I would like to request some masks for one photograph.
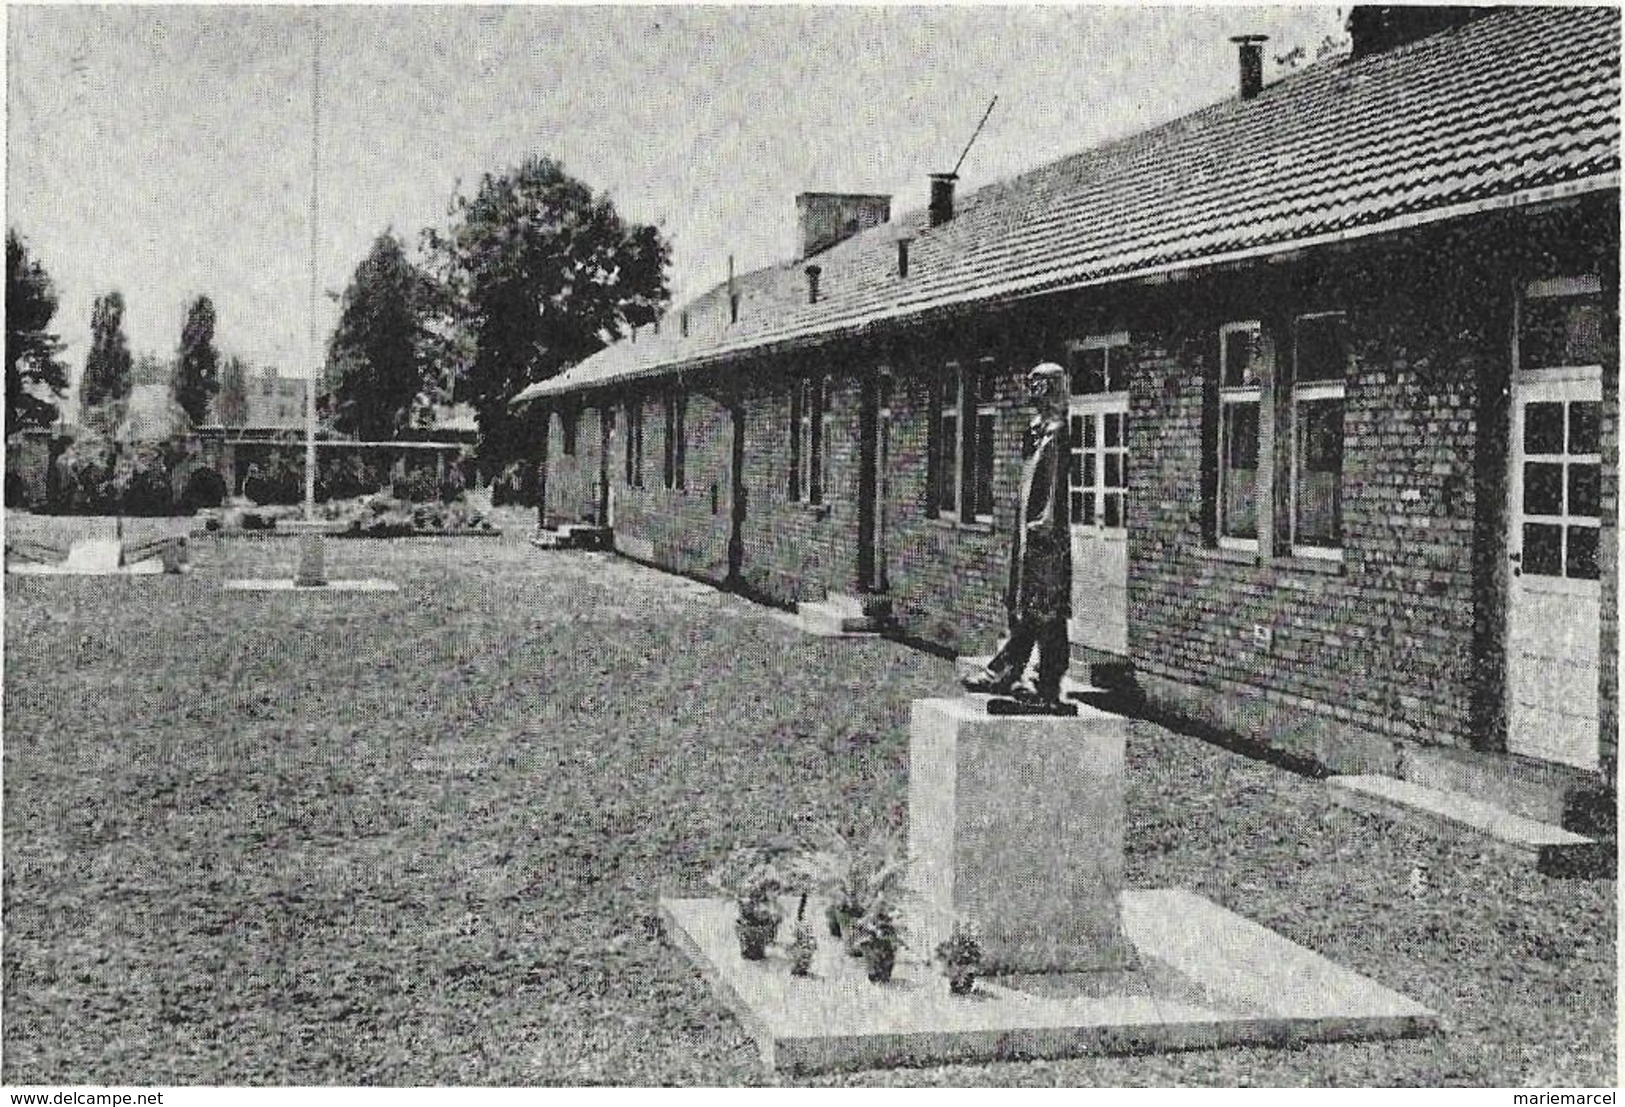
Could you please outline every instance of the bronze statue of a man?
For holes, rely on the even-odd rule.
[[[1035,409],[1026,434],[1023,470],[1005,602],[1008,615],[1008,632],[984,671],[964,680],[967,690],[1011,697],[989,703],[990,710],[1074,714],[1076,707],[1061,700],[1061,681],[1069,665],[1068,630],[1072,578],[1069,506],[1068,380],[1063,367],[1047,362],[1034,368],[1027,377],[1028,396]],[[1024,678],[1035,648],[1037,652],[1036,677],[1030,682]]]

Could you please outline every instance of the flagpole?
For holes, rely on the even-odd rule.
[[[310,241],[308,312],[308,349],[310,372],[306,392],[305,518],[309,521],[315,520],[316,439],[316,392],[321,373],[317,317],[317,307],[320,176],[320,88],[321,72],[320,13],[313,10],[310,27],[312,32],[311,115],[311,178],[309,219]]]

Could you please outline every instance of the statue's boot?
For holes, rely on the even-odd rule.
[[[1015,685],[1013,677],[1008,674],[1001,675],[985,668],[980,672],[962,679],[961,684],[968,692],[998,695],[1011,693]]]

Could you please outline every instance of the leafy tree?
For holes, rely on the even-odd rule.
[[[215,310],[209,297],[202,294],[188,308],[177,357],[173,386],[175,398],[195,426],[205,421],[210,399],[219,391],[219,355],[214,346]]]
[[[215,415],[219,423],[228,427],[240,427],[246,425],[248,414],[248,400],[247,396],[248,366],[240,357],[233,355],[225,358],[221,366],[219,390],[216,395],[215,406]]]
[[[329,345],[325,375],[332,391],[325,404],[336,430],[367,440],[389,440],[411,425],[432,372],[434,358],[428,321],[441,307],[441,297],[433,279],[406,256],[404,245],[392,232],[380,234],[344,292],[340,321]]]
[[[481,431],[481,460],[490,469],[528,452],[534,430],[528,418],[512,413],[508,402],[525,386],[552,376],[620,337],[626,327],[652,323],[670,296],[665,274],[670,250],[655,227],[623,222],[608,198],[596,194],[552,159],[535,155],[500,177],[485,175],[473,197],[453,196],[447,233],[429,230],[425,237],[445,276],[454,326],[442,348],[460,364],[455,398],[473,405]]]
[[[49,427],[57,418],[58,404],[40,392],[60,398],[68,387],[66,366],[56,358],[62,347],[57,335],[46,330],[59,305],[50,279],[37,260],[31,260],[18,234],[8,229],[7,241],[6,332],[6,436],[26,427]]]
[[[116,408],[131,394],[132,358],[122,326],[125,305],[121,293],[114,291],[97,297],[93,305],[91,324],[91,343],[80,385],[81,416],[88,424],[110,430],[120,421]]]

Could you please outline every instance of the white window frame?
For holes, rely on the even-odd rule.
[[[936,451],[938,484],[930,490],[936,517],[952,520],[960,520],[964,499],[963,477],[964,471],[963,452],[965,441],[964,423],[965,409],[965,368],[959,361],[947,363],[938,382],[937,402],[933,408],[933,446]],[[947,393],[950,381],[955,389],[952,402],[948,401]],[[950,433],[943,428],[950,417],[953,421],[953,429]],[[945,448],[945,443],[951,443],[951,449]]]
[[[1253,385],[1227,387],[1224,382],[1225,367],[1228,363],[1228,344],[1232,335],[1247,334],[1262,343],[1263,329],[1261,320],[1244,320],[1224,324],[1219,330],[1219,398],[1217,446],[1217,473],[1214,530],[1216,543],[1220,549],[1257,553],[1260,548],[1262,507],[1271,493],[1269,460],[1264,453],[1264,430],[1265,380]],[[1225,535],[1226,476],[1228,449],[1228,430],[1227,407],[1251,402],[1257,409],[1258,435],[1257,456],[1258,475],[1255,479],[1254,494],[1255,537],[1250,538]]]
[[[975,366],[967,367],[960,386],[970,418],[961,431],[961,450],[970,450],[967,468],[971,479],[964,491],[964,507],[975,522],[988,523],[993,522],[993,470],[997,462],[996,454],[990,454],[987,473],[980,472],[982,420],[989,419],[988,435],[990,443],[996,443],[997,423],[997,402],[991,396],[984,400],[981,394],[984,380],[989,383],[991,394],[994,378],[994,358],[981,358]],[[978,495],[984,475],[989,492],[987,511],[979,511]]]
[[[1347,361],[1343,367],[1344,375],[1340,380],[1299,382],[1299,325],[1305,320],[1332,318],[1343,318],[1347,335],[1347,313],[1343,311],[1327,311],[1301,314],[1295,317],[1293,331],[1294,350],[1293,361],[1293,381],[1290,400],[1291,406],[1292,445],[1289,463],[1289,519],[1290,547],[1292,556],[1341,562],[1343,555],[1343,538],[1339,519],[1338,545],[1324,546],[1299,541],[1297,536],[1299,479],[1298,467],[1302,444],[1303,421],[1299,416],[1299,405],[1319,400],[1336,399],[1344,402],[1346,415]],[[1341,470],[1337,478],[1342,482]]]
[[[816,373],[795,378],[792,387],[791,409],[792,461],[790,496],[791,501],[817,505],[825,500],[824,477],[827,461],[827,431],[825,413],[829,393],[828,378]]]
[[[1527,305],[1530,301],[1602,295],[1602,282],[1596,274],[1551,277],[1524,282],[1522,295],[1515,300],[1514,357],[1516,384],[1523,387],[1601,380],[1602,366],[1598,361],[1531,368],[1524,367],[1523,337]],[[1575,526],[1591,527],[1591,519],[1596,518],[1600,529],[1602,516],[1575,516],[1568,513],[1566,488],[1564,510],[1560,515],[1534,515],[1524,512],[1520,505],[1508,511],[1509,526],[1532,521],[1560,527],[1564,534],[1561,555],[1563,574],[1554,576],[1528,574],[1524,578],[1524,587],[1529,588],[1531,580],[1538,581],[1540,591],[1572,594],[1591,594],[1607,567],[1599,563],[1599,578],[1571,577],[1566,574],[1569,563],[1568,529]],[[1521,505],[1524,498],[1521,464],[1528,456],[1520,444],[1514,444],[1508,456],[1514,464],[1510,479],[1513,504]],[[1571,463],[1601,463],[1601,436],[1596,453],[1570,454],[1565,447],[1564,458]],[[1524,545],[1522,534],[1513,533],[1508,540],[1522,552]],[[1564,400],[1565,408],[1575,400]]]
[[[626,482],[627,488],[643,488],[643,405],[641,399],[627,401]]]
[[[977,494],[981,474],[978,468],[978,440],[981,419],[992,418],[990,441],[996,442],[997,400],[980,398],[979,385],[983,379],[991,381],[996,377],[996,360],[991,357],[984,357],[971,364],[955,361],[946,364],[939,380],[937,401],[933,407],[932,448],[937,451],[938,483],[930,491],[934,516],[943,519],[991,524],[994,518],[993,471],[997,464],[996,455],[990,458],[986,478],[990,494],[987,512],[978,511]],[[953,404],[947,403],[947,386],[951,381],[955,390]],[[954,430],[950,433],[943,428],[951,417]],[[952,451],[944,449],[944,437],[951,439]]]
[[[1069,353],[1077,353],[1089,350],[1107,350],[1107,383],[1110,381],[1112,361],[1110,351],[1128,347],[1131,343],[1131,336],[1125,329],[1113,332],[1100,334],[1086,335],[1081,338],[1068,341],[1067,348]],[[1103,396],[1112,397],[1126,396],[1128,391],[1127,387],[1120,389],[1107,389],[1101,392],[1074,392],[1070,395],[1074,398]],[[1069,363],[1068,368],[1070,374],[1072,368]]]

